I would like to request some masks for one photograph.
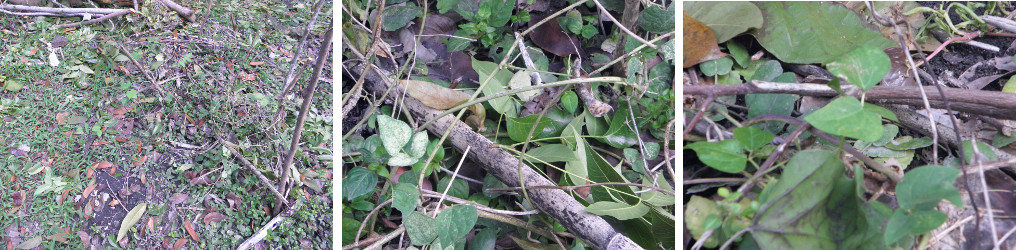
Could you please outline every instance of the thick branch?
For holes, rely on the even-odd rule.
[[[120,11],[98,18],[84,21],[76,23],[65,24],[55,25],[54,28],[62,28],[75,27],[83,25],[88,25],[90,24],[102,22],[112,18],[128,14],[134,11],[131,9],[127,9]]]
[[[619,233],[601,217],[585,212],[584,206],[564,191],[555,189],[535,189],[528,191],[534,205],[562,224],[567,229],[595,249],[642,249],[627,237]],[[456,148],[463,150],[468,147],[472,148],[468,157],[507,185],[514,187],[520,186],[520,171],[515,167],[521,165],[514,156],[498,148],[492,141],[473,131],[464,123],[451,116],[443,116],[426,128],[433,133],[442,133],[452,126],[449,139]],[[403,100],[406,108],[421,120],[431,120],[443,112],[429,108],[419,101],[407,95],[403,95],[404,90],[401,85],[387,86],[386,82],[397,82],[393,80],[385,81],[373,71],[365,71],[362,64],[351,68],[350,73],[367,72],[365,87],[376,93],[384,92],[387,88],[392,88],[391,94],[387,95],[387,101],[394,102],[399,96],[405,96]],[[526,186],[547,186],[555,184],[523,164],[521,174]]]
[[[170,9],[176,12],[188,22],[194,22],[196,21],[195,17],[196,11],[180,5],[170,0],[157,0],[161,3]]]
[[[0,9],[12,11],[44,12],[50,13],[65,14],[79,14],[84,13],[97,14],[101,14],[105,15],[120,11],[119,9],[95,8],[54,8],[46,7],[26,6],[22,5],[0,4]]]
[[[953,110],[968,113],[990,116],[1001,119],[1016,120],[1016,94],[993,91],[971,90],[951,88],[943,88],[944,95],[949,101]],[[719,96],[765,93],[778,93],[814,96],[835,96],[839,94],[825,84],[795,83],[780,83],[760,81],[752,81],[746,84],[732,85],[712,85],[684,86],[684,93],[692,95],[706,95],[711,94]],[[865,101],[878,104],[900,104],[914,106],[923,106],[920,94],[920,90],[914,87],[899,87],[875,86],[866,92]],[[932,108],[946,108],[940,95],[928,95]],[[858,96],[860,92],[859,88],[851,85],[841,87],[844,92],[851,95]],[[939,93],[935,87],[925,86],[925,91],[931,93]]]

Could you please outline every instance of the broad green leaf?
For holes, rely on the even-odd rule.
[[[386,31],[394,31],[406,26],[410,21],[417,17],[421,12],[421,8],[412,3],[401,6],[393,6],[385,8],[382,19],[382,29]]]
[[[403,152],[396,152],[392,153],[387,164],[393,166],[407,166],[412,165],[417,162],[418,162],[418,158],[415,158],[408,154]]]
[[[499,70],[483,89],[482,91],[485,96],[492,96],[503,91],[507,88],[506,84],[511,80],[512,74],[506,70]],[[490,105],[499,113],[509,117],[517,117],[516,104],[509,96],[504,96],[493,99],[489,101]],[[478,74],[481,82],[487,79],[498,67],[495,63],[477,60],[473,57],[472,65],[474,69]]]
[[[729,73],[733,65],[733,62],[730,57],[723,57],[721,58],[700,63],[699,66],[701,72],[706,76],[725,75]]]
[[[619,220],[627,220],[641,217],[649,212],[650,208],[641,202],[634,205],[631,205],[623,203],[604,201],[600,201],[590,205],[586,209],[587,212],[602,216],[607,215],[614,217]]]
[[[116,241],[119,242],[125,238],[130,230],[141,218],[144,214],[147,208],[147,204],[142,202],[143,203],[138,204],[133,208],[127,214],[121,223],[117,236]]]
[[[577,111],[578,103],[578,98],[576,93],[570,90],[562,94],[561,99],[561,104],[564,109],[570,113],[573,114]]]
[[[707,165],[722,172],[731,173],[737,173],[745,169],[747,162],[747,156],[743,153],[744,148],[739,141],[729,139],[718,142],[707,142],[701,141],[690,144],[684,147],[694,150],[701,161]]]
[[[978,151],[986,157],[987,157],[989,161],[996,161],[998,160],[996,156],[992,147],[986,144],[982,141],[977,141],[978,147]],[[972,164],[972,156],[974,153],[973,147],[971,146],[971,142],[972,141],[968,140],[963,142],[963,151],[967,164]]]
[[[838,77],[845,79],[851,83],[865,90],[869,89],[877,84],[888,74],[891,64],[888,56],[880,48],[870,45],[864,45],[853,50],[826,65],[830,73]]]
[[[561,144],[549,144],[528,150],[526,158],[536,163],[541,162],[534,159],[539,159],[546,162],[566,162],[573,161],[577,159],[570,148],[568,146]]]
[[[407,153],[413,158],[418,159],[424,155],[428,146],[428,135],[426,131],[422,131],[417,133],[413,136],[413,140],[411,144]]]
[[[436,224],[438,225],[437,232],[439,239],[443,242],[449,242],[464,241],[464,238],[474,226],[478,217],[477,211],[476,207],[469,205],[457,205],[441,211],[437,218]]]
[[[448,11],[454,8],[455,6],[458,2],[458,0],[438,0],[437,2],[437,6],[439,13],[440,14],[444,14]]]
[[[461,179],[456,178],[450,187],[449,186],[449,180],[451,180],[450,176],[441,179],[438,184],[437,188],[439,192],[444,192],[446,188],[451,188],[447,192],[448,195],[464,199],[468,199],[469,195],[469,188],[467,183]]]
[[[561,135],[564,137],[569,137],[574,138],[574,142],[575,148],[572,154],[574,156],[574,160],[568,161],[565,166],[568,178],[570,179],[572,184],[581,185],[586,184],[586,179],[589,177],[586,141],[582,138],[581,129],[581,125],[570,124]]]
[[[386,151],[390,153],[401,152],[404,145],[410,141],[412,133],[412,128],[407,124],[399,120],[390,117],[382,114],[377,116],[378,131],[383,144]]]
[[[711,216],[718,216],[720,213],[719,207],[716,202],[697,195],[692,195],[689,201],[684,207],[685,209],[684,213],[685,225],[689,231],[696,240],[700,240],[701,236],[707,231],[706,226],[707,217]],[[710,237],[704,242],[703,246],[707,248],[714,248],[718,246],[720,237]]]
[[[891,111],[883,107],[877,105],[871,104],[865,104],[864,109],[870,112],[877,114],[883,118],[893,121],[899,122],[899,121],[896,115]]]
[[[670,195],[657,191],[650,191],[641,194],[641,198],[645,201],[655,206],[668,206],[673,205],[677,202],[675,196]]]
[[[424,245],[428,244],[438,236],[438,225],[437,220],[419,212],[414,211],[406,216],[405,220],[406,231],[410,238],[413,245]]]
[[[891,245],[907,235],[917,235],[929,232],[940,226],[947,219],[947,215],[936,210],[922,210],[916,211],[910,214],[903,209],[897,209],[894,213],[886,225],[885,232],[885,245]]]
[[[796,95],[788,94],[749,94],[745,96],[745,100],[748,107],[748,118],[769,114],[789,116],[795,107],[795,103],[800,97]],[[795,76],[791,72],[784,73],[778,62],[769,60],[762,64],[753,72],[750,79],[755,80],[782,82],[788,82],[792,83],[796,82]],[[761,124],[756,125],[756,127],[774,134],[780,133],[785,123],[775,122],[766,122]]]
[[[1001,133],[997,133],[993,138],[992,142],[992,146],[996,148],[1001,148],[1007,146],[1012,143],[1016,141],[1016,134],[1014,134],[1010,136],[1005,136],[1005,135]]]
[[[804,120],[808,121],[811,125],[819,129],[828,133],[838,135],[869,141],[874,141],[880,138],[883,131],[879,117],[875,114],[864,110],[860,101],[852,97],[847,96],[835,99],[824,107],[805,116]]]
[[[931,210],[938,204],[940,200],[945,199],[951,202],[958,207],[962,207],[962,201],[958,190],[952,185],[960,171],[950,167],[932,165],[914,168],[905,174],[902,182],[897,185],[896,190],[897,198],[900,208],[904,209],[921,210]]]
[[[676,12],[674,6],[675,4],[671,3],[669,7],[665,10],[661,8],[657,5],[653,5],[643,10],[638,20],[639,26],[643,28],[646,31],[658,34],[665,34],[671,32],[675,32],[675,28]]]
[[[16,92],[20,91],[23,87],[24,85],[22,81],[15,80],[11,79],[9,79],[5,81],[1,81],[5,90],[12,92]]]
[[[700,1],[690,1],[684,3],[684,11],[697,20],[710,27],[714,32],[718,43],[725,42],[738,35],[743,33],[749,29],[761,27],[763,22],[762,14],[759,8],[749,2],[722,2]]]
[[[741,67],[747,67],[750,58],[746,49],[743,45],[734,41],[727,41],[727,48],[729,53],[736,63]],[[687,9],[687,4],[686,7]]]
[[[378,179],[374,172],[365,168],[357,167],[350,170],[342,182],[344,191],[344,197],[349,201],[361,196],[372,192],[376,186]]]
[[[807,150],[794,155],[785,167],[782,175],[778,181],[765,189],[761,198],[762,208],[756,218],[755,229],[751,233],[761,249],[866,249],[872,245],[871,238],[877,238],[876,234],[866,234],[867,221],[861,212],[861,204],[854,194],[854,182],[843,176],[844,165],[835,152],[823,150]]]
[[[585,146],[587,164],[587,169],[589,173],[589,179],[594,183],[619,182],[629,182],[620,173],[620,163],[615,167],[606,162],[604,158],[591,148],[588,142]],[[595,201],[618,201],[630,204],[638,202],[637,196],[634,196],[634,192],[632,188],[627,186],[613,186],[614,190],[608,190],[604,187],[598,186],[591,188],[591,195]],[[617,192],[626,193],[621,194]]]
[[[488,0],[480,4],[483,9],[483,5],[487,5],[491,11],[490,17],[488,20],[488,25],[495,28],[505,26],[513,13],[513,9],[516,2],[511,1],[493,0]]]
[[[545,134],[545,128],[553,121],[548,117],[543,117],[537,125],[536,121],[540,114],[533,114],[522,118],[516,118],[508,117],[507,128],[509,137],[516,142],[524,142],[535,124],[536,128],[532,133],[533,139],[544,138],[542,137],[550,136]]]
[[[415,211],[418,201],[420,194],[414,184],[400,183],[395,185],[392,198],[393,200],[392,206],[400,211],[405,215],[407,215],[411,212]]]
[[[581,14],[577,10],[572,10],[565,15],[557,18],[557,20],[562,29],[570,33],[575,34],[581,34],[582,24]]]
[[[631,122],[629,105],[624,101],[618,101],[618,109],[611,118],[611,123],[608,130],[600,140],[615,148],[624,148],[629,147],[638,142],[638,138],[632,128],[636,123]]]
[[[754,151],[760,148],[764,145],[769,144],[775,137],[772,133],[753,127],[741,127],[733,130],[733,134],[736,139],[744,146],[746,150],[750,151]]]
[[[482,250],[495,249],[497,238],[497,234],[498,230],[495,228],[486,228],[479,231],[473,238],[469,243],[468,250]]]
[[[840,4],[825,2],[756,2],[763,16],[763,26],[751,33],[766,50],[784,62],[805,64],[810,63],[827,63],[863,45],[870,45],[882,49],[896,45],[878,32],[865,28],[857,15]]]
[[[899,131],[899,129],[896,125],[890,124],[885,124],[883,127],[883,131],[882,135],[879,139],[872,142],[873,145],[878,146],[883,146],[887,144],[894,138],[895,138]]]

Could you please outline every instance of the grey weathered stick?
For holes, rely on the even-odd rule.
[[[585,207],[564,191],[555,189],[536,189],[528,191],[534,205],[562,224],[567,229],[595,249],[642,249],[629,238],[619,233],[601,217],[585,212]],[[453,126],[449,139],[454,147],[462,150],[468,147],[472,148],[469,158],[497,178],[509,186],[520,187],[518,169],[514,168],[520,164],[515,157],[496,146],[493,142],[471,130],[469,126],[451,116],[444,116],[425,128],[433,133],[440,134]],[[352,67],[351,72],[367,72],[365,86],[373,92],[380,93],[391,87],[393,93],[388,96],[387,101],[393,101],[405,91],[401,85],[387,86],[385,82],[396,82],[382,80],[381,76],[372,71],[364,71],[363,64]],[[421,120],[429,120],[441,114],[442,111],[432,109],[415,99],[408,96],[403,100],[406,108]],[[546,186],[555,184],[537,173],[529,167],[524,165],[521,172],[526,186]]]
[[[195,17],[196,11],[180,5],[170,0],[157,0],[161,3],[170,9],[176,12],[188,22],[194,22],[196,21]]]
[[[55,25],[54,28],[63,28],[74,27],[96,23],[102,22],[112,18],[124,15],[130,13],[134,13],[133,9],[127,9],[120,11],[94,19],[84,21],[75,23]]]
[[[26,6],[22,5],[0,4],[0,9],[16,11],[43,12],[61,14],[79,14],[83,13],[100,14],[106,15],[107,14],[111,14],[115,12],[120,11],[120,9],[96,8],[54,8],[48,7]]]

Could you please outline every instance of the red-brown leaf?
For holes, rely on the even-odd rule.
[[[207,225],[213,222],[218,222],[222,221],[225,217],[224,215],[217,212],[213,212],[206,215],[205,216],[203,220],[206,225]]]
[[[188,233],[195,241],[200,242],[200,240],[197,234],[189,220],[185,220],[185,228]]]
[[[683,34],[683,56],[684,54],[683,67],[685,68],[693,66],[703,62],[721,58],[727,54],[721,52],[716,41],[715,35],[711,28],[696,20],[686,13],[684,13]]]

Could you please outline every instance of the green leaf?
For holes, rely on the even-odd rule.
[[[750,151],[754,151],[760,148],[764,145],[769,144],[775,137],[772,133],[753,127],[741,127],[733,130],[733,134],[736,139],[744,146],[746,150]]]
[[[5,81],[2,81],[4,89],[11,92],[16,92],[20,91],[23,87],[23,82],[17,80],[9,79]]]
[[[497,28],[500,27],[505,26],[510,19],[513,12],[515,1],[492,0],[488,0],[481,4],[481,10],[484,5],[488,6],[491,11],[490,17],[488,21],[489,26]]]
[[[506,84],[509,82],[513,75],[508,70],[499,70],[487,84],[482,91],[485,96],[491,96],[503,91],[507,88]],[[517,117],[516,104],[508,95],[490,100],[489,103],[495,111],[508,117]],[[497,69],[498,65],[492,62],[480,61],[473,58],[472,65],[474,69],[478,74],[481,82],[485,80]]]
[[[838,135],[869,141],[874,141],[880,138],[883,131],[880,119],[876,114],[867,111],[862,108],[860,101],[850,96],[835,99],[824,107],[807,115],[804,119],[817,128],[828,133]]]
[[[439,11],[439,14],[444,14],[448,11],[455,7],[458,3],[458,0],[438,0],[437,3],[437,7]]]
[[[345,190],[344,197],[349,201],[361,196],[372,192],[376,186],[378,179],[375,173],[372,171],[362,167],[357,167],[350,170],[346,175],[342,182],[343,188]]]
[[[540,114],[534,114],[521,118],[516,118],[508,117],[507,128],[509,137],[516,142],[524,142],[535,124],[536,128],[532,135],[534,139],[543,138],[545,128],[550,124],[552,120],[546,116],[541,119],[537,125],[536,121]]]
[[[464,241],[464,238],[474,226],[478,217],[477,210],[474,206],[468,205],[457,205],[444,210],[437,216],[436,224],[438,225],[437,233],[441,242],[449,242]]]
[[[733,62],[730,57],[723,57],[718,59],[704,62],[699,65],[700,70],[703,74],[707,76],[724,75],[728,74],[732,68]]]
[[[411,3],[403,6],[394,6],[386,8],[383,14],[383,18],[382,29],[386,31],[394,31],[406,26],[410,21],[417,17],[421,12],[421,8]]]
[[[418,158],[415,158],[408,154],[403,152],[397,152],[389,154],[391,155],[387,164],[393,166],[407,166],[412,165],[417,162],[418,162]]]
[[[415,211],[418,201],[420,194],[416,187],[412,184],[403,183],[399,183],[395,185],[392,198],[393,200],[392,206],[400,211],[405,215],[411,212]]]
[[[737,173],[745,169],[747,162],[747,158],[743,152],[744,148],[739,141],[729,139],[718,142],[707,142],[701,141],[690,144],[684,147],[694,150],[701,161],[707,165],[720,171],[728,173]]]
[[[891,245],[907,235],[917,235],[926,233],[938,227],[949,217],[945,214],[935,210],[922,210],[913,212],[913,214],[909,214],[903,209],[897,209],[894,213],[886,225],[885,240],[885,245]]]
[[[763,21],[762,13],[759,8],[749,2],[722,2],[700,1],[690,1],[684,3],[684,12],[711,28],[714,32],[718,43],[723,43],[738,35],[743,33],[749,29],[762,27]]]
[[[570,90],[562,94],[561,99],[561,104],[564,109],[573,115],[577,111],[578,103],[578,98],[576,93]]]
[[[910,171],[905,174],[902,182],[897,185],[896,190],[897,198],[900,208],[904,209],[921,210],[930,210],[935,208],[941,199],[945,199],[951,202],[958,207],[962,207],[962,201],[959,193],[953,185],[960,171],[956,169],[949,167],[933,165],[919,167]]]
[[[595,26],[591,25],[584,25],[581,30],[581,34],[584,38],[588,39],[591,38],[599,33]]]
[[[729,53],[736,63],[741,67],[747,67],[749,62],[750,58],[746,49],[743,45],[734,41],[727,41],[727,48]]]
[[[1010,136],[1005,136],[1005,135],[1001,133],[997,133],[993,138],[992,142],[992,146],[996,148],[1001,148],[1007,146],[1012,143],[1016,141],[1016,134],[1014,134]]]
[[[880,48],[870,45],[864,45],[849,52],[826,65],[830,73],[838,77],[845,79],[855,85],[865,90],[869,89],[877,84],[888,74],[891,64],[888,56]]]
[[[608,215],[616,218],[619,220],[627,220],[641,217],[649,212],[650,208],[642,203],[638,203],[634,205],[631,205],[623,203],[604,201],[600,201],[590,205],[585,210],[590,213],[603,216]]]
[[[856,14],[839,4],[827,2],[755,2],[762,13],[764,22],[761,28],[757,29],[751,33],[765,49],[784,62],[805,64],[812,63],[827,63],[863,45],[870,45],[882,49],[896,45],[879,33],[865,28]]]
[[[562,29],[570,33],[575,34],[581,34],[582,30],[582,25],[581,14],[575,10],[571,10],[564,16],[558,17],[557,20]]]
[[[127,214],[121,223],[117,236],[116,241],[119,242],[125,238],[130,230],[141,218],[144,214],[147,208],[147,203],[141,202],[143,203],[138,204],[133,208]]]
[[[720,212],[719,207],[715,201],[696,195],[692,195],[685,207],[684,216],[686,226],[694,239],[699,240],[707,230],[707,221],[709,216],[718,216]],[[719,237],[710,237],[704,242],[703,246],[707,248],[714,248],[718,246],[719,242]]]
[[[673,3],[665,10],[656,5],[651,6],[642,11],[638,20],[639,26],[649,32],[659,34],[664,34],[675,31],[676,12],[674,8],[674,4]]]
[[[618,101],[618,109],[611,118],[611,123],[608,130],[600,140],[615,148],[623,148],[630,147],[639,141],[635,133],[631,128],[635,123],[631,122],[629,105],[624,101]]]
[[[676,204],[676,197],[671,195],[665,194],[656,190],[647,192],[641,194],[641,198],[648,203],[657,206],[670,206]]]
[[[765,189],[759,201],[763,204],[760,213],[756,215],[757,221],[756,229],[751,233],[761,249],[834,249],[838,246],[848,249],[858,249],[848,245],[858,245],[865,240],[857,240],[852,244],[844,244],[848,236],[860,235],[858,229],[866,219],[854,217],[860,215],[857,210],[857,199],[853,193],[854,189],[852,181],[843,177],[844,165],[835,152],[823,150],[807,150],[798,153],[792,157],[785,167],[782,175],[776,183]]]
[[[745,101],[749,109],[748,114],[748,118],[756,117],[761,115],[770,114],[788,116],[794,110],[796,101],[801,98],[799,96],[790,94],[749,94],[745,96]],[[774,134],[781,133],[784,123],[775,122],[766,122],[755,126]],[[772,80],[779,82],[795,82],[793,73],[787,72],[788,73],[780,73],[764,81]],[[753,77],[768,74],[761,70],[755,73]],[[777,68],[780,65],[776,63]],[[778,70],[782,72],[782,68]]]
[[[417,132],[413,137],[413,140],[407,153],[415,159],[418,159],[424,155],[428,146],[428,135],[426,131]]]
[[[406,231],[410,237],[411,241],[413,245],[424,245],[428,244],[438,236],[438,225],[437,220],[419,212],[413,211],[405,218]]]
[[[998,160],[996,156],[992,147],[986,144],[982,141],[978,141],[978,151],[986,157],[987,157],[989,161],[996,161]],[[972,141],[968,140],[963,142],[963,150],[967,165],[974,161],[972,161],[972,156],[974,153],[973,147],[971,146],[971,142]]]
[[[568,146],[561,144],[550,144],[528,150],[526,158],[532,162],[540,162],[535,159],[539,159],[546,162],[566,162],[573,161],[577,159],[570,148]]]
[[[473,238],[470,242],[468,249],[471,250],[480,250],[495,249],[497,238],[497,234],[498,230],[495,228],[486,228],[479,231]]]
[[[573,184],[585,184],[589,174],[588,168],[587,149],[585,138],[582,138],[581,129],[581,124],[569,124],[562,133],[562,137],[570,137],[574,139],[575,150],[573,152],[574,160],[568,161],[565,166],[565,170],[568,174],[567,175]]]
[[[405,144],[409,142],[412,134],[412,128],[407,124],[399,120],[390,117],[382,114],[377,116],[378,131],[383,144],[386,151],[390,153],[402,152],[402,149]]]
[[[450,176],[441,179],[438,184],[437,188],[439,192],[444,192],[448,188],[447,194],[451,196],[460,198],[464,199],[468,199],[469,195],[469,188],[467,183],[461,179],[456,178],[449,188],[449,182],[452,178]]]
[[[899,121],[896,115],[891,111],[883,107],[877,105],[871,104],[865,104],[864,109],[869,112],[874,113],[882,117],[883,118],[893,121],[899,122]]]
[[[533,72],[526,70],[520,70],[513,75],[509,82],[509,86],[514,90],[532,86],[533,84],[531,76]],[[521,92],[516,94],[519,98],[521,100],[525,102],[531,101],[534,97],[538,96],[542,92],[539,90],[528,90],[530,91]]]

